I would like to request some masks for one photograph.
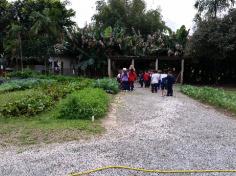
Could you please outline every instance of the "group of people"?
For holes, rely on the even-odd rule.
[[[125,91],[133,91],[134,89],[134,83],[137,79],[137,75],[133,66],[131,65],[129,70],[128,70],[125,68],[123,68],[123,70],[119,72],[117,76],[117,80],[120,85],[120,88]]]
[[[175,83],[175,79],[171,71],[165,72],[160,71],[162,70],[157,71],[157,70],[141,72],[137,75],[133,66],[131,65],[129,69],[123,68],[123,70],[119,72],[117,76],[117,80],[120,84],[120,88],[125,91],[133,91],[134,89],[134,83],[137,79],[142,89],[144,87],[149,89],[151,85],[151,92],[153,93],[157,93],[159,89],[160,90],[162,91],[162,96],[173,96],[173,84]]]
[[[165,72],[166,71],[162,72],[160,69],[159,71],[155,70],[153,71],[149,71],[141,72],[138,77],[139,77],[139,82],[141,87],[149,88],[151,85],[151,92],[153,93],[157,93],[159,89],[160,90],[162,91],[162,96],[173,96],[173,84],[175,83],[175,79],[171,71]]]

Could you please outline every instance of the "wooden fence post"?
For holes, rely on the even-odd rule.
[[[131,66],[132,64],[135,69],[135,62],[133,58],[131,64]]]
[[[181,78],[180,83],[183,84],[184,80],[184,59],[182,59],[181,62]]]
[[[156,57],[155,66],[155,70],[158,71],[159,67],[158,57],[157,59]]]
[[[108,75],[110,79],[112,77],[111,70],[111,60],[108,56]]]

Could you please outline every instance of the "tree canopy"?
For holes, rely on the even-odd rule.
[[[97,2],[97,13],[93,16],[96,26],[101,28],[104,29],[109,26],[113,28],[117,26],[124,28],[128,34],[132,34],[132,28],[136,29],[134,30],[139,30],[141,33],[145,35],[156,32],[166,32],[171,30],[166,26],[164,20],[163,22],[162,17],[159,9],[151,10],[147,11],[145,2],[142,0],[108,0],[108,2],[105,2],[105,0],[100,0],[98,1]]]
[[[67,9],[66,6],[68,2],[60,2],[60,0],[20,0],[9,2],[6,0],[0,2],[1,13],[0,24],[0,30],[1,42],[0,53],[4,53],[6,58],[17,59],[23,54],[24,60],[32,60],[32,58],[36,58],[40,59],[53,52],[53,46],[57,43],[62,41],[66,31],[67,31],[72,29],[75,24],[71,19],[76,13],[71,9]]]
[[[236,9],[230,9],[230,5],[234,3],[234,1],[223,1],[209,0],[201,1],[197,0],[196,3],[198,8],[200,8],[200,12],[206,10],[206,11],[202,18],[196,22],[196,28],[189,41],[188,42],[185,53],[186,56],[195,60],[194,62],[197,63],[196,68],[193,68],[191,72],[193,73],[195,77],[193,80],[198,80],[196,77],[199,77],[199,82],[200,81],[210,83],[215,83],[225,81],[229,81],[235,79],[236,75],[236,59],[235,61],[236,55]],[[220,11],[224,10],[225,12],[227,11],[223,17],[217,16],[218,10]],[[214,7],[213,9],[209,9],[212,5],[212,3]],[[214,5],[217,5],[216,8]]]

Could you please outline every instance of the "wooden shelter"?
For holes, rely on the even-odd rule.
[[[111,77],[112,77],[113,73],[112,72],[112,65],[113,67],[116,63],[116,62],[120,61],[127,62],[125,63],[131,65],[135,66],[136,64],[136,62],[141,62],[139,61],[150,63],[150,62],[154,62],[155,64],[155,70],[159,70],[159,65],[160,61],[164,62],[169,61],[179,61],[180,65],[180,74],[179,72],[180,78],[180,83],[182,84],[184,80],[184,58],[176,56],[157,56],[159,57],[151,56],[107,56],[108,62],[107,60],[108,66],[108,76]]]

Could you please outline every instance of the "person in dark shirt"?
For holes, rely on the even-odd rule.
[[[167,92],[167,96],[173,96],[173,84],[175,83],[175,79],[171,72],[169,71],[167,76],[166,79]]]
[[[144,80],[144,76],[143,72],[140,72],[139,77],[138,75],[139,81],[141,88],[143,88]]]

